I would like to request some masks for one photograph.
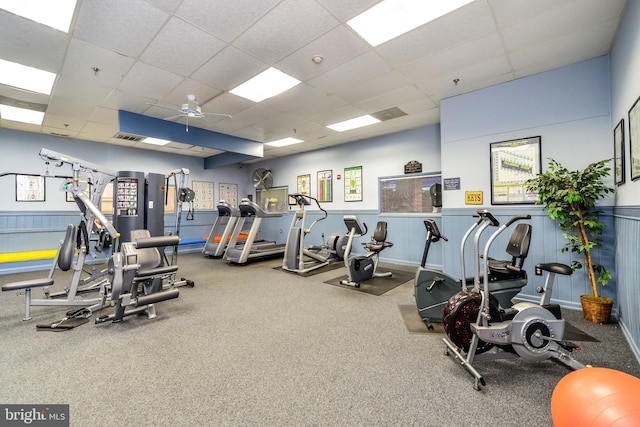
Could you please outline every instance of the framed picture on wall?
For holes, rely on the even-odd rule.
[[[344,194],[345,202],[356,201],[363,201],[362,176],[362,166],[358,166],[354,167],[344,168]]]
[[[333,177],[332,170],[317,171],[318,201],[321,202],[332,202],[332,181]]]
[[[624,144],[624,119],[621,119],[617,125],[614,129],[614,181],[617,186],[625,182],[625,167]]]
[[[541,173],[541,136],[492,143],[490,145],[491,189],[491,205],[534,204],[538,196],[526,190],[526,181]]]
[[[45,176],[15,174],[16,202],[40,202],[45,201],[46,190],[45,185]]]
[[[629,111],[628,115],[629,123],[629,134],[630,158],[631,180],[635,180],[640,178],[640,101],[640,96],[635,102]]]
[[[302,194],[300,195],[310,196],[310,174],[305,174],[307,175],[298,175],[297,178],[297,193]]]

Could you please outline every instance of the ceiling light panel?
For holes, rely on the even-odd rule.
[[[330,125],[326,126],[331,129],[336,131],[341,132],[366,126],[380,122],[381,121],[369,115],[365,115]]]
[[[297,85],[300,81],[275,68],[271,67],[258,75],[231,90],[230,93],[250,100],[255,102],[259,102],[277,95]]]
[[[297,144],[303,142],[303,140],[291,137],[287,137],[287,138],[282,139],[266,143],[265,144],[270,146],[277,147],[282,147],[290,145]]]
[[[347,23],[370,44],[374,47],[436,19],[473,1],[473,0],[385,0],[347,22]]]
[[[16,63],[0,59],[0,84],[11,86],[18,88],[49,95],[55,82],[56,74],[46,71]]]
[[[0,104],[0,118],[3,120],[7,120],[37,125],[42,125],[45,113],[44,112],[21,108],[5,105]]]
[[[14,0],[0,0],[0,8],[28,19],[67,33],[68,33],[73,16],[76,4],[76,0],[22,0],[18,1]]]
[[[148,137],[140,141],[147,144],[162,146],[169,144],[172,141],[156,138]]]

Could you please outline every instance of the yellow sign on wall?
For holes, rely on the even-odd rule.
[[[472,205],[481,205],[483,202],[483,192],[481,191],[466,191],[465,194],[465,204]]]

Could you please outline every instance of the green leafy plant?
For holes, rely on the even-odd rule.
[[[597,282],[606,285],[611,278],[611,273],[603,265],[594,263],[591,253],[592,249],[600,245],[604,225],[599,218],[602,211],[596,207],[597,201],[604,198],[616,190],[605,185],[603,179],[610,175],[610,169],[607,165],[611,158],[590,164],[583,170],[571,171],[550,157],[547,171],[527,181],[527,190],[538,194],[537,204],[543,204],[550,219],[557,221],[568,243],[560,251],[565,252],[569,251],[583,255],[584,262],[574,260],[571,267],[575,270],[585,267],[591,287],[592,297],[611,301],[611,299],[599,296]]]

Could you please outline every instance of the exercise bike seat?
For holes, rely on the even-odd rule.
[[[387,221],[378,221],[372,237],[371,241],[362,244],[367,250],[374,253],[378,253],[387,248],[393,246],[393,243],[386,241],[387,235]]]
[[[507,254],[511,256],[511,260],[498,260],[490,258],[488,264],[490,276],[490,280],[503,280],[510,277],[517,277],[522,275],[522,269],[524,261],[528,255],[531,237],[531,224],[519,223],[516,227],[511,235],[506,248]]]

